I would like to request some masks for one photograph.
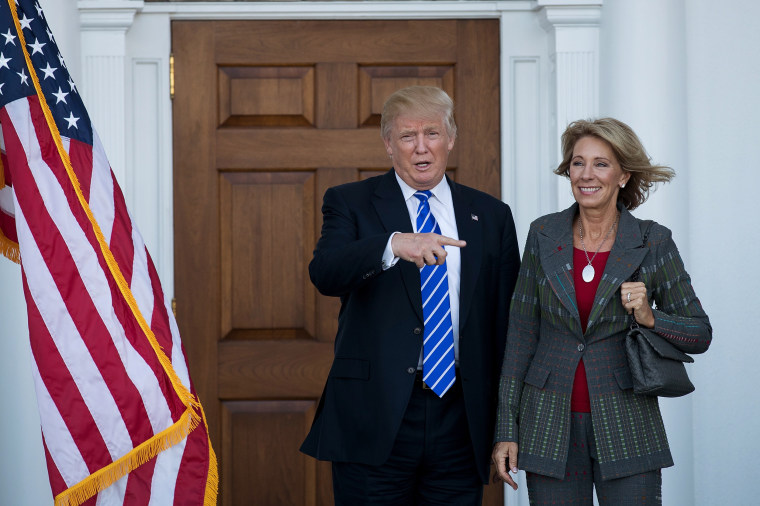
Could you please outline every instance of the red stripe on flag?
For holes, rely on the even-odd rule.
[[[151,488],[157,457],[154,457],[129,474],[127,484],[124,500],[124,505],[137,506],[148,505],[151,494]]]
[[[123,195],[117,181],[112,172],[114,206],[115,210],[113,226],[111,232],[110,247],[113,254],[127,283],[131,285],[133,269],[134,251],[134,244],[132,238],[132,224],[129,217]],[[145,315],[147,320],[149,315]]]
[[[42,380],[52,400],[60,414],[86,465],[91,473],[112,462],[105,442],[84,400],[58,350],[29,291],[25,270],[22,268],[23,287],[26,298],[31,339],[31,349]],[[68,488],[64,483],[63,488],[53,488],[54,496]]]
[[[18,244],[18,240],[17,233],[15,223],[15,218],[7,214],[0,209],[0,229],[5,236],[5,237],[14,242]]]
[[[56,491],[64,490],[67,488],[65,482],[53,460],[48,449],[44,434],[42,434],[42,439],[47,467],[51,488],[55,496]]]
[[[154,308],[151,321],[151,327],[155,335],[158,342],[164,350],[168,357],[172,357],[173,345],[171,330],[169,326],[169,317],[167,312],[162,289],[159,278],[152,259],[146,249],[148,272],[154,298]]]
[[[8,160],[5,152],[0,151],[0,160],[2,161],[3,169],[4,181],[7,186],[12,186],[12,172],[8,163]],[[2,130],[1,126],[0,130]]]
[[[75,139],[71,139],[69,145],[69,156],[71,163],[80,185],[84,198],[88,203],[90,200],[90,191],[93,168],[93,147],[88,144],[80,142]]]
[[[181,506],[189,504],[204,504],[204,500],[209,464],[209,442],[205,424],[201,423],[188,435],[186,447],[181,462],[176,484],[174,502],[174,506]]]

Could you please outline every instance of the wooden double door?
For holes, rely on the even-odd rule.
[[[172,44],[175,63],[174,140],[175,289],[178,321],[196,390],[204,406],[220,466],[220,505],[332,505],[330,466],[297,452],[309,428],[332,360],[339,300],[320,296],[308,279],[307,267],[321,227],[321,200],[326,187],[386,172],[390,164],[379,133],[380,110],[387,96],[398,88],[414,84],[442,86],[454,99],[459,134],[447,171],[456,180],[498,196],[500,187],[499,81],[499,26],[496,20],[427,20],[423,21],[177,21],[172,24]],[[501,485],[486,487],[486,504],[503,504]]]

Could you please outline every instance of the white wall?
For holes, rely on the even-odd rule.
[[[601,114],[618,117],[636,129],[654,161],[674,166],[677,176],[670,184],[655,192],[636,214],[655,219],[672,228],[693,283],[714,327],[714,343],[706,354],[698,357],[689,371],[698,390],[686,399],[660,401],[677,466],[663,472],[664,505],[756,504],[753,470],[758,470],[757,456],[760,451],[760,397],[755,389],[760,382],[760,370],[754,357],[760,356],[760,342],[757,338],[760,315],[749,306],[756,297],[759,277],[751,255],[760,248],[760,222],[755,209],[760,117],[760,34],[756,28],[760,13],[760,3],[753,0],[714,1],[710,0],[605,0],[602,18],[602,41],[600,78]],[[691,406],[691,416],[683,407]]]
[[[690,173],[687,169],[688,135],[686,108],[686,48],[684,0],[606,0],[602,10],[600,81],[600,116],[614,116],[627,123],[636,131],[654,162],[674,167],[677,177],[669,184],[660,187],[650,195],[649,200],[633,213],[637,216],[655,220],[669,227],[697,286],[706,273],[694,271],[690,263],[689,238]],[[694,505],[694,461],[692,425],[694,395],[678,399],[660,399],[660,405],[675,465],[663,471],[663,502],[667,506]]]
[[[760,355],[760,312],[757,308],[759,280],[756,255],[760,248],[760,220],[758,216],[758,149],[760,143],[760,32],[757,28],[760,17],[760,3],[755,0],[688,0],[685,7],[686,20],[689,146],[688,144],[690,269],[695,275],[694,284],[714,326],[714,344],[692,369],[697,389],[694,404],[695,503],[699,506],[757,504],[757,475],[760,450],[760,365],[757,360]]]

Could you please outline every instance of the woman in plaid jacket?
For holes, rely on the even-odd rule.
[[[593,505],[592,489],[595,485],[600,505],[661,504],[661,468],[673,465],[657,398],[634,394],[623,343],[633,314],[639,325],[650,328],[686,353],[702,353],[710,346],[712,328],[696,296],[669,229],[656,223],[651,224],[646,246],[642,242],[644,224],[629,212],[645,201],[653,184],[670,180],[674,174],[671,168],[652,164],[636,134],[626,124],[611,118],[570,123],[562,137],[563,159],[555,173],[568,177],[576,203],[566,210],[539,218],[531,225],[511,305],[507,346],[503,364],[493,459],[500,477],[516,490],[517,486],[508,471],[526,470],[531,505],[554,504]],[[626,281],[639,266],[640,282]]]

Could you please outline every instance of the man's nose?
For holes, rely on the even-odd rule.
[[[427,143],[426,141],[426,137],[423,135],[419,135],[421,136],[417,136],[415,144],[415,152],[420,153],[424,153],[428,151]]]

